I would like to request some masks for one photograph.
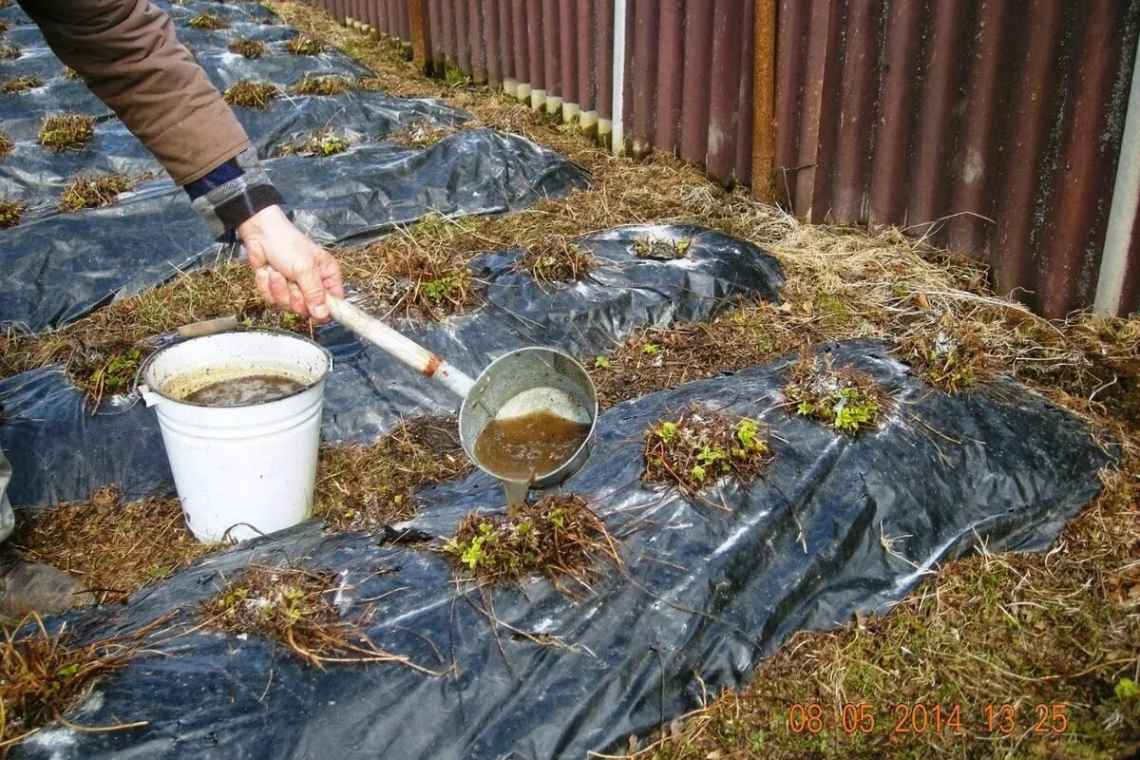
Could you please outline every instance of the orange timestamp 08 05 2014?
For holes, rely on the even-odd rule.
[[[1007,704],[985,704],[979,715],[966,715],[959,704],[898,703],[878,706],[867,703],[845,703],[837,707],[825,707],[817,703],[795,703],[788,708],[787,727],[793,733],[817,734],[825,729],[836,729],[849,735],[870,734],[882,725],[889,726],[891,735],[910,734],[936,734],[949,736],[971,732],[1011,735],[1028,729],[1037,734],[1063,734],[1069,727],[1068,705],[1063,703],[1041,703],[1033,705],[1031,711],[1025,711],[1027,705]]]

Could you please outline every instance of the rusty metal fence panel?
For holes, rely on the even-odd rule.
[[[992,266],[996,284],[1051,317],[1091,304],[1097,287],[1140,25],[1140,0],[665,0],[625,0],[625,29],[614,30],[615,0],[317,0],[341,21],[404,44],[426,70],[454,81],[485,82],[611,145],[615,132],[624,136],[618,148],[639,157],[653,150],[675,153],[726,184],[747,183],[810,221],[898,225],[958,252],[983,259]],[[1132,220],[1130,241],[1117,310],[1140,309],[1140,231]],[[614,78],[615,33],[625,42],[624,77]],[[613,112],[621,106],[621,129],[614,130]],[[623,89],[615,105],[615,78]]]
[[[980,257],[992,265],[997,288],[1017,294],[1046,315],[1057,316],[1092,303],[1097,282],[1140,19],[1140,3],[1124,0],[1063,1],[945,0],[782,0],[779,12],[777,81],[777,189],[797,214],[815,221],[898,224],[959,252]]]
[[[431,73],[456,81],[486,82],[611,145],[613,91],[614,0],[317,0],[342,23],[407,45]],[[672,152],[704,168],[723,184],[749,183],[752,163],[753,15],[754,0],[627,0],[625,83],[623,90],[622,149],[640,157],[652,150]]]

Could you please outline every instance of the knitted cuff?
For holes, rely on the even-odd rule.
[[[215,238],[221,238],[264,208],[282,203],[281,197],[257,159],[255,149],[251,147],[216,168],[203,177],[183,186],[191,199],[193,208],[203,217]]]

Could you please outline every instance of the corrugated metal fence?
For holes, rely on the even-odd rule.
[[[493,85],[636,155],[655,150],[675,152],[721,181],[750,183],[764,197],[774,196],[811,221],[895,224],[992,265],[996,284],[1052,317],[1094,303],[1110,312],[1140,309],[1140,240],[1135,183],[1117,175],[1140,23],[1140,0],[551,0],[319,0],[340,19],[404,41],[428,71]],[[624,16],[624,34],[613,33]]]
[[[370,0],[322,0],[342,21],[370,27],[379,34],[414,43],[415,30],[399,21],[421,13],[423,34],[421,59],[432,72],[445,77],[467,76],[476,84],[489,83],[521,99],[612,144],[615,127],[613,123],[615,0],[410,0],[395,3]],[[624,117],[616,129],[624,149],[639,157],[652,149],[673,151],[725,182],[750,183],[753,142],[753,0],[643,0],[627,3],[623,93],[618,106]]]

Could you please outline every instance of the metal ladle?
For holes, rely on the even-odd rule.
[[[525,347],[510,352],[496,359],[474,380],[442,358],[350,303],[332,296],[326,296],[326,301],[335,320],[405,364],[442,384],[462,399],[459,420],[460,441],[467,456],[480,469],[501,481],[510,507],[524,503],[528,490],[557,484],[578,470],[588,457],[598,411],[597,393],[592,380],[579,362],[561,351],[542,347]],[[475,444],[484,429],[492,420],[514,418],[544,410],[557,416],[588,426],[587,435],[574,453],[554,470],[523,480],[505,477],[484,465],[475,454]]]

